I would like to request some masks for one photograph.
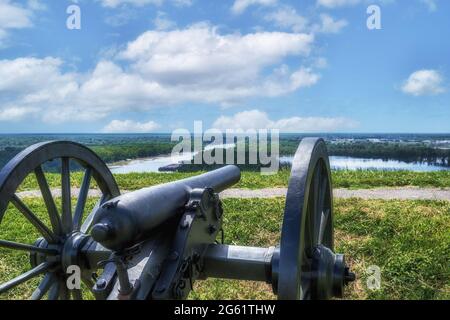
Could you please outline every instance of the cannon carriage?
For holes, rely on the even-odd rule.
[[[186,299],[195,281],[213,277],[217,278],[262,281],[269,283],[279,299],[328,299],[342,296],[345,284],[354,280],[354,274],[347,268],[343,255],[334,253],[332,185],[327,151],[323,139],[304,138],[294,157],[289,181],[279,246],[265,248],[228,245],[219,240],[225,226],[223,222],[224,213],[219,193],[239,182],[240,168],[231,165],[194,177],[122,194],[106,164],[91,150],[77,143],[60,141],[41,143],[27,148],[10,161],[0,172],[0,233],[4,216],[13,205],[41,235],[32,245],[0,238],[0,257],[20,250],[29,255],[30,270],[0,284],[0,296],[35,277],[41,278],[30,298],[34,300],[45,298],[53,300],[83,299],[83,291],[67,285],[70,269],[78,268],[82,282],[96,299],[135,300]],[[35,176],[45,205],[48,223],[46,223],[27,206],[17,193],[22,182],[30,174]],[[59,161],[61,169],[61,207],[57,206],[42,167],[49,161]],[[83,169],[84,175],[75,202],[71,188],[71,171],[73,162]],[[93,182],[101,195],[97,203],[89,213],[86,204]]]

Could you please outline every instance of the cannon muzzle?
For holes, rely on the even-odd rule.
[[[103,204],[97,211],[91,233],[95,241],[112,250],[117,251],[127,248],[143,240],[156,228],[177,214],[181,214],[189,198],[191,190],[198,188],[212,188],[217,194],[237,183],[240,179],[240,170],[237,166],[231,165],[201,175],[161,185],[155,186],[124,194]]]

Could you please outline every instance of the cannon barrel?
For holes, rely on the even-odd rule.
[[[150,187],[124,194],[110,200],[101,206],[96,213],[91,233],[93,239],[107,248],[117,251],[127,248],[145,239],[150,232],[172,217],[179,213],[184,207],[188,201],[191,190],[198,188],[212,188],[217,194],[237,183],[240,179],[240,169],[236,166],[230,165],[201,175],[165,184]]]

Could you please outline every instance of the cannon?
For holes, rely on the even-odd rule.
[[[219,194],[240,180],[240,169],[231,165],[193,177],[132,192],[121,194],[114,178],[107,166],[94,152],[81,144],[65,141],[44,142],[29,147],[13,158],[0,172],[0,235],[17,233],[2,231],[2,222],[7,215],[20,215],[41,234],[33,243],[25,243],[11,239],[0,239],[0,260],[7,261],[7,255],[22,252],[30,263],[29,270],[0,284],[0,298],[23,283],[33,280],[36,285],[30,299],[37,300],[46,298],[51,300],[82,299],[88,296],[98,299],[131,300],[186,299],[193,287],[195,281],[212,277],[268,282],[279,299],[289,300],[304,299],[328,299],[342,296],[345,285],[356,278],[345,263],[344,255],[334,253],[333,211],[332,188],[328,155],[324,141],[316,138],[306,138],[301,141],[293,161],[287,193],[279,245],[267,248],[228,245],[223,242],[223,209]],[[37,181],[46,211],[39,214],[26,204],[18,189],[30,174]],[[55,190],[54,181],[50,185],[44,171],[49,162],[60,171],[59,187]],[[73,170],[81,171],[83,176],[77,191],[72,190],[71,174]],[[78,271],[83,286],[69,285],[73,270]],[[98,200],[90,211],[87,202],[93,197]]]

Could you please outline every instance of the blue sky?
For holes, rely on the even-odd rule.
[[[223,129],[276,128],[288,132],[450,132],[450,2],[445,0],[230,0],[218,1],[196,0],[104,0],[86,1],[0,0],[0,132],[169,132],[178,128],[192,129],[195,120],[202,120],[204,129],[212,127]],[[369,30],[366,23],[369,16],[365,10],[374,3],[381,9],[381,30]],[[70,5],[77,5],[81,13],[81,29],[69,30],[66,25],[69,15],[66,11]]]

